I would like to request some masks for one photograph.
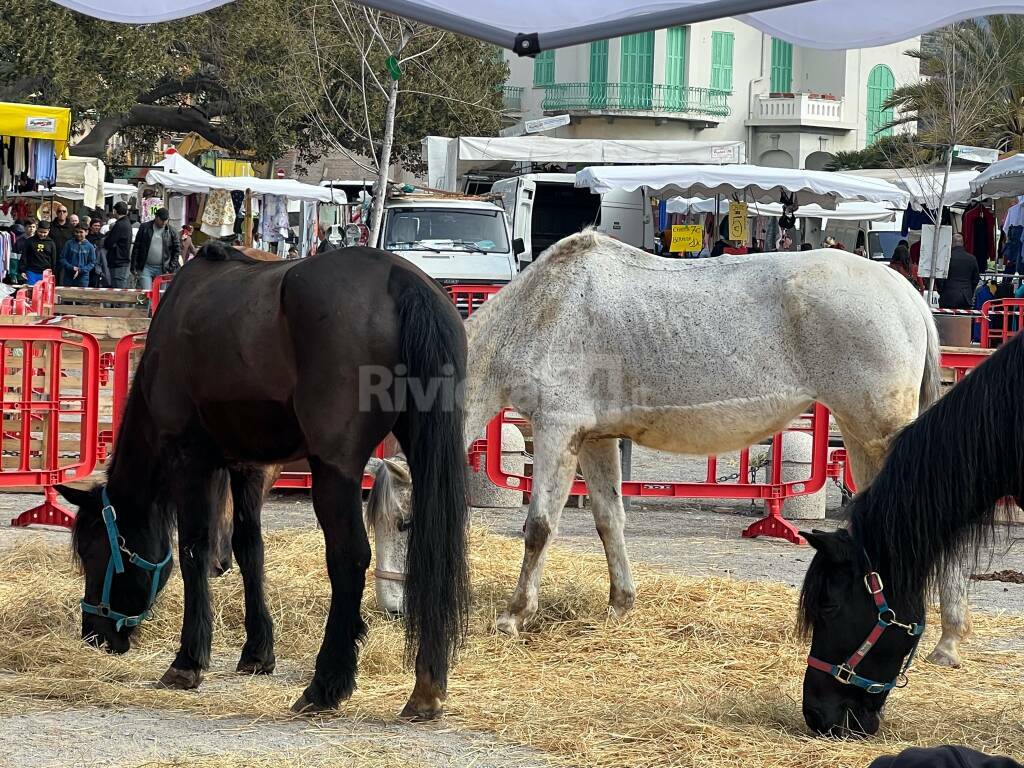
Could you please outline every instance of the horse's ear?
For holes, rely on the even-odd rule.
[[[67,501],[71,504],[78,507],[82,507],[86,505],[92,500],[93,494],[93,490],[82,490],[64,485],[56,485],[55,490]]]
[[[801,536],[818,552],[835,562],[841,562],[848,558],[850,553],[850,543],[848,537],[843,536],[838,532],[827,532],[816,530],[808,532],[800,531]]]

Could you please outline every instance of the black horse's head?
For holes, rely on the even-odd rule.
[[[165,527],[138,523],[138,516],[126,514],[129,510],[123,509],[119,519],[115,507],[110,506],[105,516],[104,486],[99,486],[87,491],[58,485],[57,489],[68,502],[78,507],[73,530],[73,552],[85,576],[85,586],[82,613],[82,638],[96,647],[105,646],[111,653],[126,653],[130,648],[130,639],[138,624],[146,616],[158,591],[166,584],[170,571],[170,537]],[[108,568],[112,568],[109,589],[105,588]],[[110,543],[112,538],[118,543],[116,557]],[[119,569],[112,566],[112,558],[123,567]]]
[[[816,551],[805,579],[800,599],[800,627],[811,639],[810,658],[828,665],[844,665],[859,652],[879,624],[880,610],[874,591],[883,596],[882,586],[867,578],[870,570],[862,551],[845,529],[832,533],[815,532],[802,534]],[[803,688],[803,714],[809,728],[819,734],[843,737],[872,735],[878,731],[882,711],[892,683],[902,676],[905,660],[914,649],[920,637],[896,625],[889,625],[856,663],[852,682],[843,682],[834,675],[809,664],[805,674]],[[923,622],[923,607],[911,612],[904,606],[894,606],[900,622]],[[850,678],[844,668],[839,676]]]

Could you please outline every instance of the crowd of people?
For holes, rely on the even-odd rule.
[[[127,205],[119,201],[109,216],[103,211],[96,211],[94,215],[81,217],[60,206],[54,208],[52,221],[18,220],[11,229],[15,237],[8,281],[14,284],[35,285],[47,269],[53,272],[59,285],[67,287],[100,287],[149,289],[158,275],[175,273],[182,263],[195,256],[197,249],[192,240],[192,227],[186,225],[179,234],[169,223],[169,211],[165,208],[157,209],[153,220],[143,223],[134,234]]]

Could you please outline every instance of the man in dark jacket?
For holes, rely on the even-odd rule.
[[[68,216],[68,212],[65,207],[61,206],[56,209],[54,220],[51,223],[50,236],[55,245],[58,255],[61,253],[65,244],[73,239],[73,225]]]
[[[154,278],[163,274],[174,274],[180,265],[180,241],[177,234],[168,223],[169,213],[166,208],[160,208],[155,213],[154,219],[143,224],[137,233],[132,252],[132,272],[140,278],[140,288],[144,290],[150,289]]]
[[[95,216],[90,220],[88,233],[85,239],[92,244],[96,251],[96,264],[89,278],[89,287],[95,288],[104,287],[111,287],[110,278],[106,260],[106,251],[104,243],[105,236],[101,232],[103,221],[102,215]]]
[[[22,277],[28,285],[33,285],[41,279],[45,270],[55,270],[57,263],[57,253],[54,241],[49,236],[50,223],[46,221],[40,221],[34,236],[26,240],[23,246],[20,267]]]
[[[131,263],[132,227],[127,215],[128,211],[126,203],[118,202],[114,207],[116,221],[110,228],[105,237],[104,242],[107,258],[107,264],[111,274],[112,288],[127,288],[128,277]]]
[[[947,277],[939,282],[939,307],[945,309],[974,309],[974,293],[980,279],[978,263],[974,256],[966,252],[962,235],[954,234],[952,242],[952,248]]]

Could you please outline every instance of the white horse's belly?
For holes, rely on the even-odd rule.
[[[652,407],[630,406],[616,413],[604,414],[598,417],[598,423],[585,434],[588,438],[624,437],[648,448],[692,455],[710,455],[741,449],[783,429],[813,402],[804,392],[792,390],[753,398],[742,398],[689,405]]]

